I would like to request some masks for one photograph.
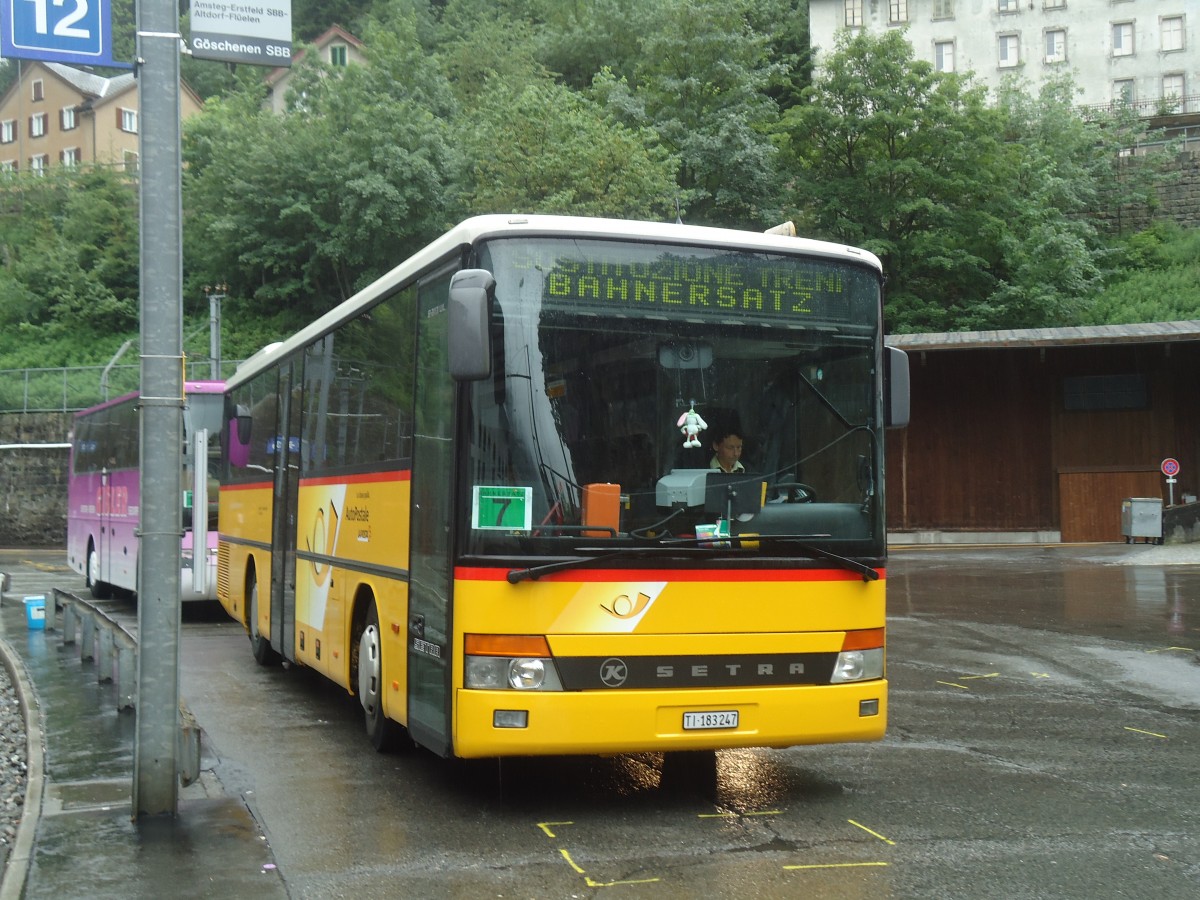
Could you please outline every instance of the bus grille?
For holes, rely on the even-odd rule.
[[[230,568],[229,549],[229,545],[221,541],[218,545],[217,578],[217,592],[219,597],[224,597],[229,595],[229,572]]]

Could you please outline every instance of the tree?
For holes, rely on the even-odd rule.
[[[445,227],[449,202],[446,189],[452,156],[445,123],[453,109],[449,89],[416,38],[417,21],[403,13],[370,28],[370,64],[331,72],[312,60],[297,68],[289,112],[279,117],[260,109],[256,95],[243,94],[212,103],[203,115],[190,119],[185,134],[185,204],[191,211],[185,232],[193,291],[202,283],[226,282],[230,296],[252,301],[260,315],[302,321],[324,312],[402,261]]]
[[[456,0],[447,9],[440,24],[438,52],[442,68],[466,117],[470,118],[486,88],[497,83],[508,85],[513,91],[548,78],[550,74],[537,57],[537,32],[533,23],[492,5],[491,0],[478,10],[473,8],[481,0]]]
[[[564,83],[578,91],[586,91],[598,73],[606,69],[619,77],[633,77],[644,55],[643,41],[661,27],[666,3],[662,0],[590,0],[586,3],[557,0],[532,0],[534,6],[541,8],[533,13],[540,26],[535,35],[535,50],[546,68],[556,73]]]
[[[134,187],[104,169],[52,169],[47,175],[11,175],[0,194],[0,310],[0,345],[19,353],[25,350],[42,351],[36,365],[94,361],[105,336],[136,331],[139,305],[137,196]],[[46,340],[69,337],[64,359],[54,360],[47,352]]]
[[[569,89],[544,78],[540,83],[512,86],[495,79],[480,98],[475,115],[464,123],[463,145],[467,152],[465,203],[473,212],[530,212],[638,218],[664,217],[674,208],[674,163],[658,144],[653,131],[629,129],[604,114],[600,107]]]
[[[928,63],[914,59],[912,47],[900,31],[878,35],[843,33],[805,97],[806,101],[783,116],[798,215],[816,235],[863,246],[881,256],[887,277],[890,326],[897,331],[946,330],[1058,325],[1077,320],[1086,298],[1097,288],[1102,244],[1083,212],[1096,191],[1093,168],[1072,162],[1087,141],[1098,139],[1061,100],[1065,86],[1058,82],[1041,102],[1015,105],[1019,90],[1011,89],[1008,101],[989,107],[984,89],[961,76],[934,72]]]
[[[781,67],[769,58],[767,40],[750,25],[751,0],[662,0],[654,26],[643,38],[635,71],[623,79],[617,72],[597,77],[594,94],[632,126],[654,128],[662,144],[679,160],[678,198],[689,222],[755,228],[778,221],[775,149],[768,133],[777,120],[777,107],[765,91]]]

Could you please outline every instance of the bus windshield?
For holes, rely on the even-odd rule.
[[[763,535],[763,550],[785,546],[785,537],[858,557],[883,555],[878,358],[881,283],[875,269],[839,258],[620,241],[527,238],[491,241],[481,247],[479,263],[496,278],[492,378],[472,384],[465,475],[472,505],[462,544],[468,555],[540,557],[665,542],[677,545],[708,534]],[[740,550],[740,541],[704,545]]]

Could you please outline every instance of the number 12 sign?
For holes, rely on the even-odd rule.
[[[0,56],[57,62],[125,66],[112,61],[111,18],[111,0],[0,0]]]

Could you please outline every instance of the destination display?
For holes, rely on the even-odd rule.
[[[520,278],[525,269],[541,273],[543,303],[557,309],[598,308],[646,315],[693,317],[728,316],[817,319],[823,321],[868,323],[874,320],[878,302],[878,282],[867,269],[816,258],[729,252],[703,257],[683,256],[678,248],[664,246],[656,257],[646,254],[647,246],[572,242],[572,249],[581,255],[564,255],[560,241],[545,245],[531,243],[513,251],[507,262]],[[630,251],[626,259],[613,258],[621,250]],[[595,255],[582,255],[594,247]]]

